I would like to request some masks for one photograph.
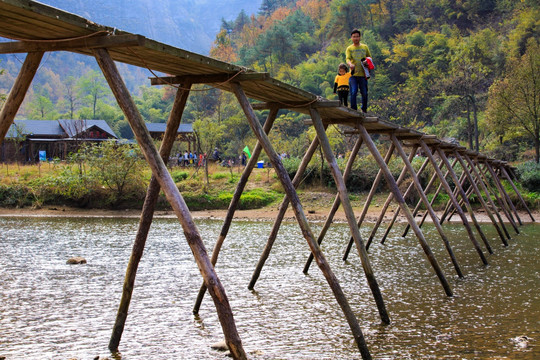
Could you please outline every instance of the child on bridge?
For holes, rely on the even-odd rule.
[[[351,73],[349,72],[346,64],[342,63],[338,65],[338,74],[335,79],[333,94],[337,92],[340,103],[348,108],[349,83],[349,78],[351,77]]]

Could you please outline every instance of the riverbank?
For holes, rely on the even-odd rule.
[[[31,208],[0,208],[0,217],[74,217],[139,218],[142,210],[136,209],[110,210],[106,209],[91,209],[62,206],[48,206],[39,209]],[[273,221],[279,213],[278,204],[259,209],[237,210],[233,219],[242,220]],[[331,208],[331,204],[327,205],[315,204],[307,205],[303,205],[305,216],[310,221],[325,221]],[[193,219],[225,219],[228,210],[213,210],[191,211]],[[366,215],[365,221],[369,223],[376,222],[383,208],[378,204],[370,206]],[[172,210],[159,210],[153,216],[157,218],[172,218],[177,217]],[[480,223],[487,223],[491,221],[483,210],[479,210],[474,215]],[[334,216],[334,222],[347,222],[344,211],[340,208]],[[294,213],[290,205],[284,217],[284,221],[295,221]],[[523,223],[533,222],[527,212],[520,211],[518,213]],[[395,205],[385,214],[385,220],[389,221],[393,218]],[[353,210],[357,219],[362,211],[362,206],[353,206]],[[408,220],[400,213],[396,221],[402,223]],[[537,222],[540,218],[540,211],[533,211],[533,216]],[[451,222],[461,222],[459,216],[453,215]]]

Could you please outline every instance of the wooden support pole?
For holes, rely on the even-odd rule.
[[[372,187],[367,197],[363,208],[360,216],[357,222],[358,229],[360,228],[364,220],[372,200],[379,184],[383,177],[383,170],[379,168],[379,170],[372,185]],[[347,261],[348,256],[352,247],[354,240],[352,236],[351,236],[343,256],[343,261]],[[384,161],[385,164],[388,164],[395,149],[394,145],[391,144],[385,156]]]
[[[395,134],[391,134],[391,139],[394,144],[413,180],[413,183],[425,206],[432,219],[434,225],[439,233],[452,262],[458,276],[458,277],[462,278],[463,274],[457,261],[450,244],[448,239],[441,226],[435,212],[431,206],[429,201],[423,189],[416,173],[412,165]],[[416,150],[411,153],[414,157]]]
[[[490,212],[492,217],[493,217],[492,221],[495,220],[495,224],[497,224],[503,233],[499,233],[500,236],[504,245],[507,246],[508,244],[506,240],[510,239],[510,235],[498,210],[494,202],[493,201],[491,192],[489,189],[488,184],[485,183],[482,177],[475,164],[465,152],[462,157],[466,162],[469,166],[472,177],[473,175],[476,179],[476,183],[480,185],[481,190],[483,191],[486,196],[487,201],[485,205],[489,208],[491,205]],[[495,216],[491,212],[492,208]]]
[[[335,198],[334,202],[321,231],[319,234],[317,241],[320,246],[326,234],[341,203],[339,193],[338,193]],[[346,166],[343,176],[345,182],[346,182],[351,171],[356,157],[361,147],[363,141],[360,136],[354,145],[348,160]],[[304,274],[307,274],[310,266],[313,260],[313,254],[310,253],[303,270]]]
[[[217,262],[219,253],[227,235],[242,194],[244,190],[250,175],[257,162],[259,156],[262,150],[262,147],[258,141],[250,158],[240,178],[230,203],[228,209],[224,222],[221,229],[220,234],[213,249],[211,261],[214,266]],[[263,131],[267,134],[270,132],[276,117],[279,109],[275,107],[271,108],[264,125]],[[198,314],[204,296],[207,289],[204,281],[200,288],[193,310],[193,314]]]
[[[535,220],[531,212],[522,196],[510,177],[504,166],[500,165],[499,168],[501,172],[506,179],[510,184],[518,197],[523,206],[526,210],[530,217],[533,222],[535,222]]]
[[[494,186],[495,184],[496,192],[490,184],[489,178],[486,173],[487,169],[483,169],[480,162],[476,158],[473,162],[478,172],[482,178],[484,183],[489,191],[495,199],[499,205],[499,207],[502,211],[510,224],[518,235],[519,231],[512,215],[509,207],[503,194],[499,188],[497,181],[494,179],[492,179]],[[505,225],[500,214],[498,216],[501,223]],[[510,239],[510,235],[506,232],[507,238]],[[496,213],[499,214],[495,208]],[[502,229],[506,229],[505,227]]]
[[[494,170],[489,161],[485,161],[485,165],[492,177],[494,181],[498,186],[499,190],[503,196],[507,203],[513,212],[519,224],[519,225],[523,225],[516,208],[509,195],[504,188],[503,184],[502,184],[501,180]]]
[[[278,213],[270,233],[267,243],[259,260],[248,287],[249,290],[253,290],[256,283],[259,277],[263,267],[270,253],[287,210],[289,203],[289,199],[287,195],[285,195],[278,209]],[[319,139],[315,137],[306,152],[292,181],[293,186],[296,188],[300,183],[307,167],[313,156],[319,144]]]
[[[491,221],[503,243],[506,247],[508,245],[505,236],[499,226],[487,204],[483,198],[481,192],[477,186],[475,179],[467,167],[466,160],[460,155],[458,151],[454,150],[454,155],[458,160],[462,167],[467,177],[473,188],[474,192]],[[487,197],[491,199],[485,188],[483,187]],[[482,186],[483,182],[479,180],[479,182]],[[473,165],[473,173],[475,169],[476,170]]]
[[[370,245],[373,240],[378,229],[384,218],[385,214],[393,199],[393,193],[390,193],[387,198],[383,206],[380,214],[371,232],[366,245],[366,249],[369,249]],[[405,164],[396,182],[399,187],[405,178],[407,173],[407,168]],[[412,161],[418,149],[418,145],[415,145],[410,153],[408,161]],[[414,186],[412,182],[407,189],[407,191],[403,194],[404,198],[408,195],[413,186]],[[395,147],[397,145],[392,142]]]
[[[211,263],[201,238],[187,206],[153,143],[147,128],[112,59],[106,49],[94,49],[93,52],[102,71],[120,107],[123,111],[133,131],[145,157],[153,173],[181,223],[186,239],[191,249],[199,269],[208,287],[214,301],[228,348],[235,359],[247,359],[246,355],[236,328],[232,311],[225,291]]]
[[[22,103],[43,57],[43,52],[31,52],[33,53],[28,53],[16,79],[8,95],[0,113],[0,143],[2,143]]]
[[[493,252],[490,245],[481,228],[474,214],[474,212],[466,194],[457,176],[453,170],[444,151],[438,147],[437,152],[439,156],[449,171],[452,179],[455,184],[457,190],[462,199],[472,221],[489,253],[492,254]],[[460,211],[460,217],[462,212],[461,208],[458,202],[454,202],[451,195],[451,199],[457,211]],[[487,261],[483,255],[483,253],[479,252],[479,256],[481,253],[481,257],[484,264],[487,264]],[[462,220],[465,225],[464,217],[462,217]],[[450,191],[449,195],[452,193]],[[479,250],[477,248],[477,253]]]
[[[463,224],[474,247],[481,259],[484,265],[488,264],[487,260],[484,255],[477,240],[476,239],[468,220],[463,211],[459,205],[458,201],[446,179],[446,175],[443,174],[441,168],[437,163],[430,149],[424,141],[421,141],[420,144],[424,153],[429,159],[442,185],[449,196],[461,219]],[[451,170],[453,167],[445,156],[443,151],[439,151],[444,156],[440,156],[442,163],[446,165],[447,169],[454,181],[457,181],[457,175]],[[462,193],[463,192],[462,188],[458,187]],[[474,215],[471,210],[472,217],[474,217]],[[471,207],[469,203],[467,208]]]
[[[381,319],[384,323],[389,324],[390,320],[378,285],[370,263],[369,258],[360,233],[349,197],[344,179],[340,171],[329,141],[326,135],[325,129],[320,115],[316,109],[311,108],[310,112],[324,156],[329,166],[336,184],[342,205],[344,211],[364,270],[365,275],[377,305]]]
[[[249,122],[251,128],[257,138],[268,156],[289,199],[302,232],[315,258],[315,260],[333,291],[335,297],[343,312],[355,339],[357,345],[361,353],[363,360],[372,359],[357,319],[348,302],[338,281],[317,243],[314,237],[304,213],[298,196],[290,179],[277,154],[273,148],[268,138],[264,132],[243,90],[239,84],[235,83],[231,83],[231,88],[238,100]]]
[[[458,180],[460,185],[455,184],[453,195],[457,197],[460,193],[459,188],[465,188],[466,176],[463,170]],[[441,219],[441,225],[445,221],[447,217],[449,217],[451,211],[453,211],[453,204],[451,199],[449,199],[442,214]],[[468,199],[471,191],[473,190],[470,186],[469,188],[465,193]],[[457,159],[454,159],[454,162],[452,166],[452,172],[457,163]],[[464,201],[462,198],[459,202],[459,206],[464,206]]]
[[[417,225],[410,210],[407,206],[403,197],[391,173],[375,145],[367,131],[363,125],[359,125],[358,127],[366,145],[383,171],[387,183],[391,191],[393,192],[396,199],[417,237],[423,250],[441,283],[447,296],[453,296],[452,291],[447,281],[443,272],[429,246],[421,230]]]
[[[437,198],[443,187],[442,182],[438,187],[436,191],[433,196],[431,203],[433,205]],[[429,190],[434,182],[439,176],[435,173],[434,173],[426,189],[426,193]],[[416,217],[422,203],[420,199],[416,205],[413,212],[413,216]],[[409,230],[410,226],[407,224],[403,233],[401,237],[406,237]],[[423,216],[421,221],[419,225],[421,227],[423,224],[426,217],[427,211]],[[437,168],[441,168],[443,165],[442,159]],[[444,176],[445,179],[448,176],[449,172],[448,169]],[[458,160],[454,160],[454,163],[450,166],[454,167]],[[442,218],[440,222],[442,226]]]
[[[153,218],[154,213],[160,190],[160,186],[155,176],[152,175],[148,188],[139,223],[139,227],[135,239],[126,272],[121,299],[108,348],[113,352],[117,352],[118,348],[124,328],[132,295],[137,271],[139,263],[142,257],[147,238]],[[188,96],[190,90],[181,90],[180,88],[177,92],[171,112],[168,119],[166,128],[160,151],[160,155],[163,160],[168,159],[174,143]],[[191,84],[182,84],[186,89],[190,88]]]

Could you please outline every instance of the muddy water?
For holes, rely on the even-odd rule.
[[[374,359],[540,359],[540,225],[523,225],[505,249],[490,225],[483,225],[495,254],[488,256],[489,266],[484,267],[461,225],[444,225],[465,278],[458,279],[436,231],[431,227],[426,228],[425,234],[456,295],[448,299],[413,234],[401,239],[398,226],[384,245],[373,243],[369,255],[392,321],[388,326],[381,325],[376,307],[366,283],[358,255],[353,252],[346,263],[340,260],[349,235],[346,224],[334,224],[324,240],[323,250],[358,318]],[[16,218],[0,217],[0,355],[8,359],[92,359],[96,356],[111,356],[107,347],[121,293],[124,274],[137,228],[137,219],[55,218]],[[346,322],[323,276],[314,264],[308,276],[301,273],[309,249],[296,223],[285,223],[254,291],[246,289],[271,227],[271,223],[242,221],[233,224],[220,256],[217,272],[226,289],[246,352],[253,359],[347,359],[360,358]],[[210,345],[222,339],[221,329],[211,299],[206,297],[197,318],[191,312],[201,279],[178,222],[173,219],[155,219],[139,270],[130,312],[117,359],[221,359],[223,355],[211,349]],[[198,221],[198,226],[208,249],[212,248],[221,226],[221,221]],[[66,265],[70,256],[83,256],[89,262],[85,265]],[[360,231],[365,239],[369,236],[370,225]],[[322,225],[314,222],[311,226],[316,234]],[[528,342],[515,340],[521,336],[528,336]]]

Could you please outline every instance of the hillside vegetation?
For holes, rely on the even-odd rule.
[[[540,161],[540,6],[535,0],[264,0],[257,14],[249,15],[242,10],[234,20],[224,20],[210,53],[213,57],[265,72],[282,81],[330,99],[337,99],[332,90],[338,64],[344,62],[351,29],[358,28],[363,32],[362,41],[370,47],[376,68],[369,82],[369,111],[387,120],[445,138],[452,138],[470,148],[479,150],[497,158],[518,163]],[[72,54],[64,57],[52,55],[45,58],[17,118],[36,119],[104,119],[119,136],[132,139],[131,130],[92,58]],[[252,149],[256,142],[243,113],[232,94],[200,85],[191,95],[184,113],[183,122],[193,123],[199,142],[198,153],[210,153],[216,146],[228,159],[237,159],[246,145]],[[149,122],[165,122],[172,105],[175,88],[142,86],[140,79],[151,75],[144,69],[136,69],[120,64],[120,69],[145,120]],[[314,135],[314,130],[304,124],[305,115],[281,110],[270,135],[277,152],[286,153],[293,159],[301,158]],[[335,154],[347,154],[354,140],[346,136],[343,127],[333,126],[327,130]],[[0,90],[5,94],[13,82],[20,65],[10,60],[1,63]],[[533,179],[540,179],[538,167],[531,165]],[[268,112],[257,112],[262,123]],[[332,185],[321,176],[320,185]],[[184,151],[181,144],[174,152]]]

